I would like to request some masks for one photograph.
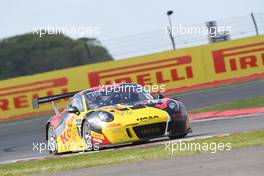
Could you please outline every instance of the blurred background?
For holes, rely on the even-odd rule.
[[[205,0],[201,1],[188,0],[184,1],[174,0],[152,1],[148,0],[144,1],[137,0],[129,2],[118,0],[113,0],[87,1],[83,0],[67,1],[60,0],[56,1],[48,0],[44,2],[11,0],[12,1],[1,1],[0,12],[0,21],[1,25],[0,36],[0,79],[4,79],[76,66],[80,65],[120,59],[163,51],[207,44],[213,42],[208,34],[199,32],[189,33],[174,32],[181,26],[186,27],[197,27],[201,29],[213,27],[222,27],[230,29],[229,34],[223,36],[219,34],[219,41],[241,38],[249,36],[260,35],[264,33],[264,14],[263,10],[264,4],[263,0],[238,0],[230,1],[226,0],[218,1]],[[41,30],[44,35],[38,35]]]

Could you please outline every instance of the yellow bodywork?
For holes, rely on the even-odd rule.
[[[140,126],[143,125],[156,123],[161,122],[166,122],[169,120],[168,113],[162,110],[155,108],[149,107],[145,107],[147,108],[134,110],[121,111],[115,110],[114,114],[115,118],[116,119],[112,122],[108,123],[108,124],[109,125],[102,129],[102,130],[106,137],[110,142],[114,144],[119,143],[135,141],[138,141],[139,139],[134,132],[132,128],[136,126]],[[145,117],[151,117],[157,116],[157,118],[149,119],[141,119]],[[131,134],[131,137],[128,136],[126,130],[128,129]],[[118,126],[116,125],[119,124]]]
[[[111,144],[117,144],[122,143],[139,141],[140,140],[134,132],[133,127],[149,124],[152,124],[162,122],[169,122],[169,116],[166,111],[151,107],[148,107],[136,109],[131,109],[127,106],[121,105],[119,106],[109,107],[105,107],[97,109],[107,111],[113,114],[114,118],[113,122],[101,122],[102,130],[102,134],[91,130],[91,135],[94,140],[94,142],[99,144],[106,140]],[[85,108],[84,112],[81,112],[78,116],[74,114],[70,114],[66,121],[64,130],[57,136],[58,152],[59,153],[71,151],[81,151],[87,149],[84,141],[78,131],[77,121],[82,121],[85,116],[88,112]],[[129,110],[122,111],[118,109],[127,108]],[[129,137],[127,129],[131,135]],[[83,106],[85,107],[85,102]]]

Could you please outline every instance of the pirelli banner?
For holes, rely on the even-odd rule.
[[[0,81],[0,120],[26,116],[30,116],[37,113],[51,111],[50,105],[44,105],[38,110],[33,110],[31,103],[32,98],[80,90],[95,86],[117,82],[132,82],[144,85],[155,84],[164,84],[167,90],[186,90],[192,87],[206,86],[213,83],[224,82],[229,80],[240,79],[254,75],[264,76],[264,36],[259,36],[217,43],[201,46],[158,53],[126,59],[95,64],[66,69],[29,76],[21,77],[8,80]],[[57,103],[61,107],[65,106],[67,100],[62,100]]]

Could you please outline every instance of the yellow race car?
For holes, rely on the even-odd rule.
[[[46,97],[34,99],[32,100],[33,108],[38,108],[39,104],[50,102],[54,105],[53,101],[73,97],[67,108],[61,112],[54,106],[56,114],[49,119],[46,124],[46,138],[48,142],[48,146],[49,152],[54,154],[72,151],[98,150],[102,147],[125,143],[140,143],[145,142],[151,139],[166,136],[172,139],[184,137],[192,131],[190,127],[187,112],[182,102],[173,98],[165,98],[161,95],[153,96],[141,86],[136,84],[123,83],[101,87],[91,88],[87,90]]]

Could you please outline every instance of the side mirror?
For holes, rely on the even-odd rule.
[[[74,106],[70,106],[67,110],[67,112],[76,114],[77,115],[81,114],[80,113],[77,107]]]
[[[155,95],[153,95],[154,99],[163,99],[164,97],[164,95],[162,94],[158,93]]]
[[[157,99],[163,99],[165,96],[162,94],[159,93],[156,95]]]

